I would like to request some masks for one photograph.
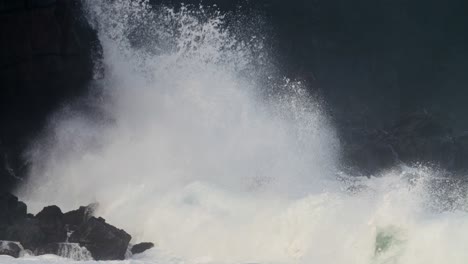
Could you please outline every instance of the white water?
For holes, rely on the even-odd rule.
[[[93,99],[83,99],[86,103],[98,109],[90,114],[71,105],[53,117],[46,135],[31,148],[32,177],[18,192],[22,199],[33,205],[33,211],[46,204],[57,204],[66,209],[97,201],[101,204],[98,213],[111,223],[130,232],[135,241],[154,241],[158,247],[123,263],[321,263],[325,264],[356,263],[465,263],[468,258],[468,216],[464,210],[465,193],[458,190],[450,205],[444,204],[447,199],[435,200],[431,183],[436,173],[423,168],[402,168],[373,179],[349,178],[338,173],[339,142],[319,100],[308,94],[302,84],[282,78],[269,62],[270,52],[266,50],[261,28],[256,29],[258,21],[245,19],[228,29],[221,14],[201,8],[174,11],[163,7],[151,10],[143,3],[116,0],[112,2],[88,0],[89,18],[98,29],[104,52],[105,79],[98,82]],[[72,261],[49,256],[15,260],[0,256],[0,263],[51,263]]]

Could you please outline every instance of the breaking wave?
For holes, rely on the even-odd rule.
[[[147,253],[141,261],[171,263],[409,263],[464,263],[468,258],[466,247],[468,224],[465,208],[466,192],[461,188],[443,192],[445,180],[437,177],[437,172],[426,168],[396,168],[376,178],[350,177],[339,172],[340,143],[319,97],[311,93],[304,83],[284,78],[272,61],[273,51],[269,49],[261,18],[222,14],[214,8],[183,6],[178,9],[149,5],[147,1],[89,1],[85,2],[89,20],[98,31],[103,50],[102,66],[106,76],[95,82],[89,97],[67,107],[52,117],[47,132],[30,148],[31,177],[18,191],[19,196],[32,205],[57,204],[66,209],[97,201],[100,205],[98,213],[114,224],[130,232],[135,239],[154,241],[157,247]]]

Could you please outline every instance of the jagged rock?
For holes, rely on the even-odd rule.
[[[121,260],[125,258],[130,240],[131,236],[124,231],[117,228],[105,222],[104,218],[96,218],[92,216],[97,205],[94,204],[63,214],[60,208],[56,206],[50,206],[46,207],[35,216],[27,214],[26,207],[24,203],[18,201],[17,197],[9,194],[0,195],[0,240],[11,241],[18,241],[23,245],[25,250],[29,250],[38,255],[47,254],[53,254],[77,260],[89,260],[91,257],[97,260]],[[135,247],[136,252],[141,252],[153,246],[151,243],[143,243]],[[15,255],[16,246],[5,247],[4,251]],[[67,243],[67,231],[66,226],[73,226],[74,229],[69,238],[69,243]]]
[[[3,193],[5,194],[0,194],[0,227],[10,225],[22,219],[26,218],[27,207],[25,203],[18,201],[18,198],[13,195],[8,193]]]
[[[12,241],[18,241],[27,249],[33,250],[38,246],[42,244],[51,238],[52,238],[56,228],[54,219],[50,217],[51,212],[58,209],[58,207],[52,209],[46,209],[39,213],[37,218],[27,213],[27,205],[19,201],[17,197],[11,194],[2,194],[0,197],[0,239]]]
[[[13,241],[18,241],[22,244],[25,249],[33,250],[39,246],[43,244],[46,239],[46,236],[40,227],[39,220],[31,218],[26,218],[12,225],[7,227],[4,235],[3,239]]]
[[[0,241],[0,255],[7,255],[17,258],[20,256],[22,249],[21,244],[20,246],[17,242],[5,241]]]
[[[78,243],[82,246],[86,247],[91,253],[95,260],[123,260],[125,256],[131,237],[128,233],[113,226],[106,223],[103,218],[99,218],[91,217],[86,223],[82,225],[70,236],[69,241],[71,242]]]
[[[67,226],[67,229],[73,231],[77,230],[79,226],[80,226],[90,219],[94,214],[94,213],[97,208],[98,204],[94,203],[87,206],[82,206],[78,209],[76,210],[70,211],[64,214],[63,218],[64,222]]]
[[[131,252],[132,254],[136,254],[143,253],[145,251],[154,247],[154,244],[150,242],[143,242],[135,245],[131,248]]]
[[[55,206],[50,206],[46,207],[40,212],[36,215],[36,219],[39,221],[39,225],[42,231],[45,235],[44,243],[65,242],[67,237],[67,234],[63,218],[64,218],[63,214],[60,208],[54,205]]]
[[[39,256],[40,255],[53,254],[58,256],[75,260],[80,261],[92,260],[92,257],[89,251],[85,248],[76,243],[51,243],[40,246],[36,249],[34,253]]]

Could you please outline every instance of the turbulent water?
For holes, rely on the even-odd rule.
[[[303,83],[283,77],[273,62],[274,52],[269,49],[261,18],[221,14],[213,8],[185,7],[175,10],[161,6],[151,7],[144,1],[90,1],[85,2],[89,21],[97,28],[103,48],[103,58],[100,63],[106,75],[94,83],[89,97],[66,107],[51,118],[47,131],[31,148],[28,154],[32,164],[31,177],[17,192],[36,211],[45,204],[57,204],[66,209],[93,202],[100,202],[98,213],[111,223],[128,231],[136,242],[154,241],[156,248],[121,263],[320,263],[324,264],[407,263],[465,263],[468,258],[468,215],[465,209],[465,192],[460,188],[443,189],[450,183],[437,177],[437,173],[426,168],[397,168],[374,178],[351,177],[340,173],[340,144],[320,97],[310,93]],[[74,261],[50,256],[36,257],[26,256],[17,260],[0,256],[0,263],[70,263]]]

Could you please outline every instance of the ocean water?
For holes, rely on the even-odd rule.
[[[27,154],[32,163],[31,178],[16,191],[32,212],[37,212],[43,205],[56,204],[67,210],[93,202],[100,202],[97,214],[130,233],[134,242],[153,241],[155,248],[127,260],[108,263],[305,263],[340,264],[393,263],[397,264],[464,263],[468,260],[468,215],[466,211],[466,190],[457,181],[441,179],[438,171],[422,166],[398,167],[371,178],[347,175],[340,171],[340,141],[327,114],[326,104],[303,83],[283,76],[270,47],[261,17],[223,14],[213,8],[186,6],[176,10],[163,6],[151,6],[145,1],[84,1],[88,20],[98,30],[104,56],[99,63],[105,70],[105,77],[92,84],[90,95],[65,107],[51,118],[46,132],[33,144]],[[27,256],[17,259],[0,256],[0,263],[77,263],[76,261],[52,256]]]

